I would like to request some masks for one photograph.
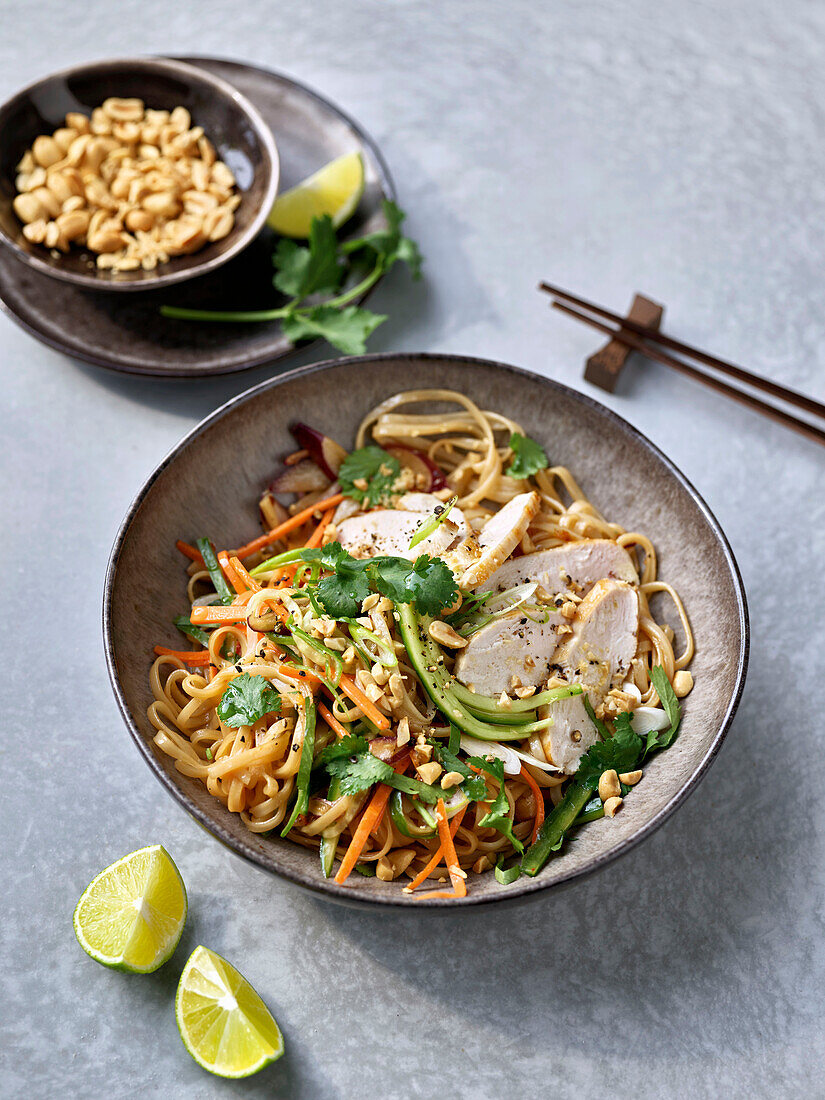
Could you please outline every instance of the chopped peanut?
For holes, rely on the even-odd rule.
[[[607,799],[604,804],[604,813],[606,817],[613,818],[623,803],[623,799],[619,796],[615,796]]]
[[[442,766],[434,761],[432,762],[423,764],[417,767],[417,773],[422,782],[432,785],[438,779],[442,772]]]
[[[598,787],[598,792],[599,796],[605,803],[612,798],[619,796],[621,792],[619,780],[617,773],[613,768],[602,773],[599,780]]]
[[[634,786],[641,780],[643,773],[641,769],[639,769],[625,773],[620,773],[619,778],[620,782],[628,786]]]
[[[675,673],[672,684],[674,692],[679,699],[686,696],[692,689],[694,683],[692,675],[688,670],[681,670]]]

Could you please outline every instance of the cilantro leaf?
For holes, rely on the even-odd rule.
[[[218,716],[224,723],[234,728],[252,724],[267,714],[281,709],[281,697],[269,684],[263,676],[244,673],[234,678],[223,695],[217,709]]]
[[[395,774],[392,767],[368,751],[358,753],[354,759],[349,756],[335,758],[328,760],[325,766],[330,775],[339,779],[341,795],[356,794],[368,789],[377,783],[387,781],[387,777]]]
[[[399,460],[379,446],[371,445],[350,453],[343,461],[337,474],[342,493],[363,504],[375,506],[385,503],[391,498],[393,487],[401,472]],[[367,482],[366,488],[357,487],[354,482]]]
[[[602,773],[606,770],[614,769],[620,773],[633,770],[640,758],[643,746],[641,737],[634,732],[630,723],[630,714],[620,714],[615,723],[615,734],[607,740],[595,743],[581,758],[574,777],[576,782],[584,787],[595,789]]]
[[[325,747],[319,755],[315,762],[316,766],[325,766],[331,761],[349,758],[367,750],[368,743],[365,737],[357,735],[347,735]]]
[[[337,620],[357,617],[360,613],[362,604],[371,591],[365,572],[344,569],[319,580],[316,590],[317,598],[329,616]]]
[[[370,559],[367,570],[370,580],[376,591],[397,603],[413,603],[420,614],[435,616],[445,607],[454,603],[458,591],[453,573],[442,559],[422,555],[413,563],[404,558],[384,557]]]
[[[469,757],[469,763],[489,773],[499,781],[499,792],[489,811],[478,823],[479,827],[494,828],[505,836],[519,853],[524,852],[524,847],[520,840],[513,834],[513,822],[510,816],[509,804],[504,785],[504,763],[500,758]]]
[[[464,781],[461,785],[461,790],[471,799],[475,801],[482,801],[487,799],[487,790],[486,783],[483,777],[475,773],[448,747],[435,739],[430,742],[434,747],[434,754],[437,761],[443,768],[445,772],[455,771],[464,776]]]
[[[377,262],[384,273],[399,261],[406,263],[409,267],[413,278],[420,278],[422,260],[420,252],[415,242],[401,233],[401,225],[405,219],[405,213],[391,200],[383,200],[383,210],[387,223],[387,228],[378,230],[367,235],[344,242],[341,249],[344,254],[351,254],[364,250],[372,251],[377,257]]]
[[[351,305],[341,308],[328,304],[322,304],[290,314],[282,319],[282,329],[285,336],[293,343],[306,339],[321,337],[347,355],[363,354],[366,349],[366,340],[376,328],[386,320],[386,315],[379,315],[359,306]]]
[[[661,666],[654,666],[650,671],[650,678],[671,724],[668,729],[657,731],[650,731],[647,735],[643,759],[652,752],[659,749],[666,749],[673,741],[677,735],[681,719],[681,706],[669,680]]]
[[[324,750],[320,758],[330,775],[339,779],[341,794],[357,794],[378,783],[383,783],[430,804],[435,804],[443,794],[440,789],[396,772],[393,767],[372,754],[367,747],[353,754],[352,749],[358,741],[367,746],[365,738],[350,736]]]
[[[549,461],[543,448],[531,437],[512,432],[509,445],[514,457],[506,471],[507,475],[517,479],[524,479],[549,466]]]
[[[304,247],[289,239],[280,239],[273,260],[276,271],[273,281],[276,288],[290,297],[301,299],[315,293],[331,293],[338,289],[343,277],[344,269],[337,259],[337,237],[330,216],[313,217],[310,232],[309,247]]]

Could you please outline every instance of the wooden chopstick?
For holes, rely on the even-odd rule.
[[[545,282],[540,282],[539,288],[555,297],[572,303],[580,308],[597,315],[643,337],[645,341],[663,346],[707,365],[718,371],[781,399],[788,403],[819,416],[825,417],[825,404],[799,392],[679,341],[657,330],[647,328],[628,318],[623,317],[595,304]],[[620,333],[616,338],[625,343]]]
[[[614,329],[592,317],[555,299],[553,307],[633,348],[646,356],[698,381],[779,423],[798,432],[810,440],[825,445],[825,431],[745,392],[709,375],[678,358],[659,350],[650,342],[622,329]]]

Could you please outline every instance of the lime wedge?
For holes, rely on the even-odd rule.
[[[157,969],[171,957],[179,941],[187,916],[187,896],[183,881],[174,862],[162,846],[156,845],[135,851],[109,866],[94,879],[81,896],[74,913],[74,929],[79,942],[88,955],[103,965],[134,973],[149,973]]]
[[[330,216],[335,227],[339,227],[349,219],[357,207],[364,190],[364,164],[360,153],[354,152],[337,158],[295,187],[285,192],[277,198],[268,219],[268,225],[278,234],[294,238],[308,238],[313,217]]]
[[[194,1060],[205,1069],[222,1077],[237,1078],[252,1075],[282,1055],[284,1050],[283,1037],[277,1024],[259,996],[245,978],[223,958],[205,947],[198,946],[187,961],[178,984],[175,1008],[177,1021],[183,1043]]]

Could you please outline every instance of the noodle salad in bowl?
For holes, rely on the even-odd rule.
[[[459,392],[427,389],[398,393],[366,414],[349,451],[317,427],[293,426],[297,447],[259,501],[264,534],[243,546],[224,550],[233,532],[185,532],[177,547],[189,561],[185,605],[174,623],[194,648],[155,647],[149,713],[156,745],[183,775],[200,782],[254,833],[279,836],[319,852],[319,875],[357,886],[357,873],[375,876],[421,898],[466,896],[475,875],[491,872],[503,883],[538,874],[574,831],[598,817],[613,817],[643,778],[645,761],[677,737],[682,699],[692,688],[693,634],[681,599],[657,574],[656,551],[645,534],[625,531],[596,510],[567,468],[551,465],[543,446],[501,411],[485,411]],[[674,602],[683,642],[677,654],[672,627],[655,621],[648,601],[657,593]],[[448,409],[436,414],[415,409],[433,401]]]

